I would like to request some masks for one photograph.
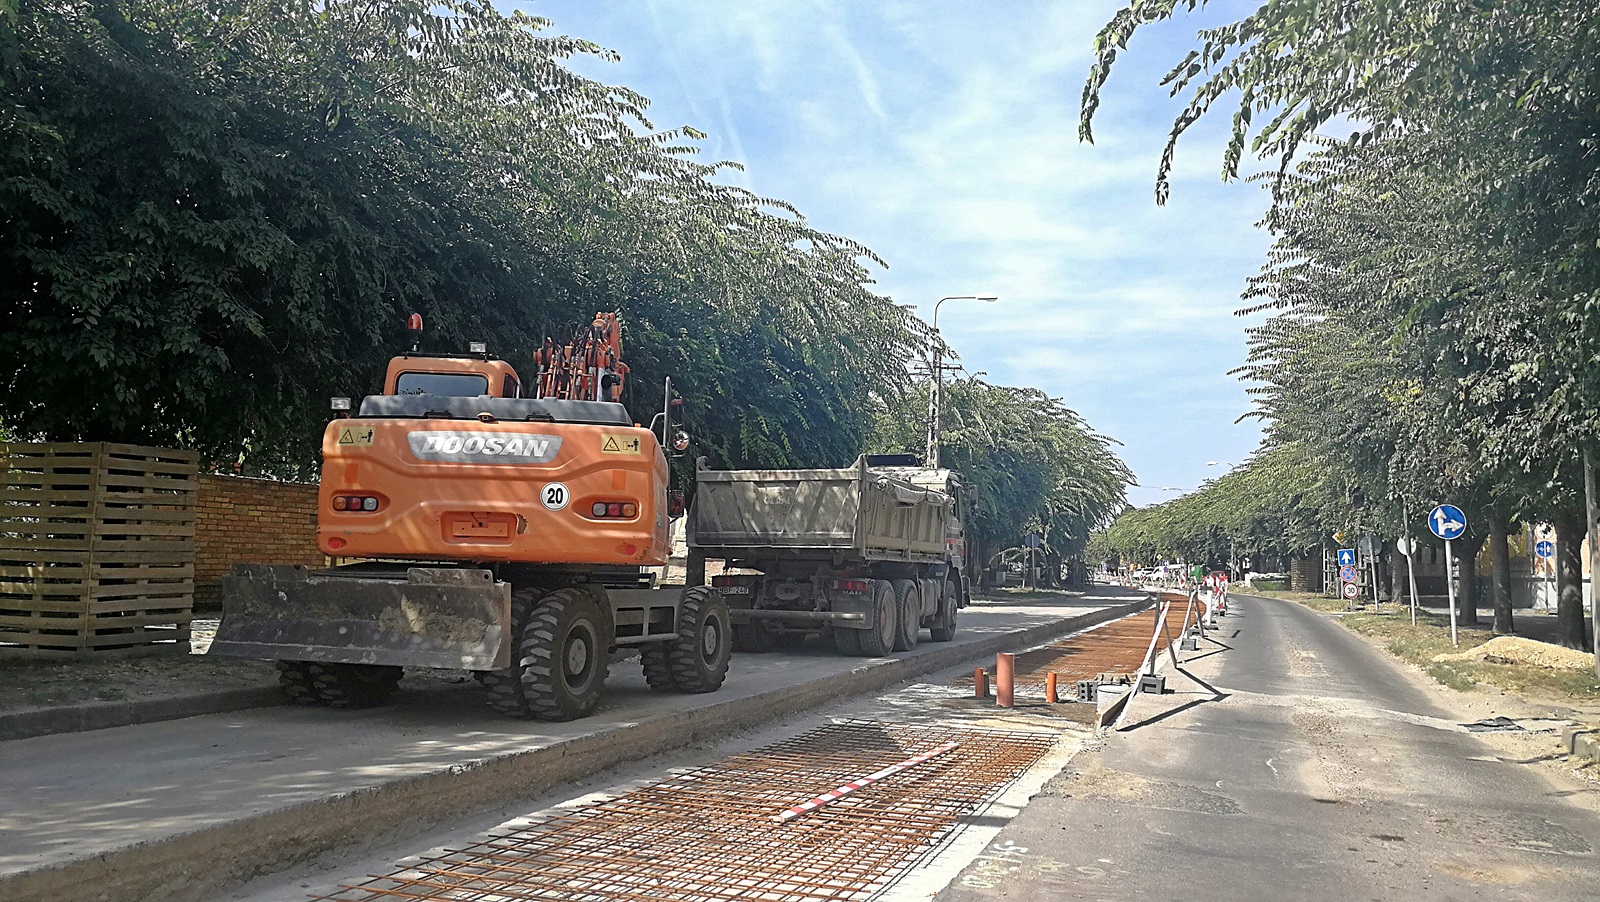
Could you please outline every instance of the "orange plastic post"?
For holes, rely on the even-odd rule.
[[[1054,704],[1058,702],[1057,689],[1057,681],[1058,675],[1054,672],[1050,672],[1046,674],[1046,700],[1048,704]]]
[[[998,706],[1010,708],[1014,706],[1014,655],[1009,653],[998,653],[996,667],[996,691]]]
[[[986,670],[981,667],[974,669],[975,698],[980,699],[987,699],[989,696]]]

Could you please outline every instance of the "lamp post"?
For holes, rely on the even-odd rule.
[[[967,299],[991,302],[998,300],[998,295],[987,293],[972,295],[942,297],[936,304],[932,321],[932,325],[935,336],[932,372],[934,382],[930,398],[930,404],[926,461],[925,465],[936,469],[939,465],[940,414],[942,400],[943,344],[939,336],[938,321],[939,308],[945,301]]]

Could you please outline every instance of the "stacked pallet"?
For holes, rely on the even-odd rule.
[[[194,453],[107,443],[0,444],[0,658],[80,656],[170,650],[187,653],[194,587],[197,461]]]

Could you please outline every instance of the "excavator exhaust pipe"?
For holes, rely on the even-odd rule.
[[[447,668],[481,671],[507,668],[510,654],[510,587],[485,569],[402,567],[313,570],[297,565],[236,564],[222,582],[224,610],[210,654],[263,659]]]

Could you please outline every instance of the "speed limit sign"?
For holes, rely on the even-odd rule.
[[[1342,594],[1345,599],[1356,599],[1360,594],[1360,587],[1357,583],[1351,582],[1345,582],[1342,587]]]

